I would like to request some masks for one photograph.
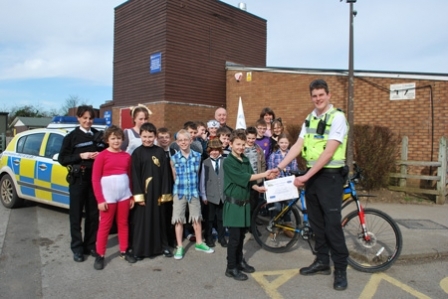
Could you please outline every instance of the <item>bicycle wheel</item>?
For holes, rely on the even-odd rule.
[[[358,211],[354,211],[348,214],[342,221],[342,225],[349,254],[348,264],[357,270],[364,272],[372,273],[387,270],[399,258],[402,248],[402,234],[396,222],[389,216],[383,212],[375,209],[364,209],[365,218],[365,222],[370,240],[365,240],[358,215]]]
[[[256,242],[266,250],[275,253],[280,253],[288,251],[297,241],[299,237],[299,233],[295,229],[300,227],[301,220],[298,208],[296,206],[292,206],[289,212],[285,213],[281,218],[275,220],[276,217],[281,211],[275,208],[274,204],[269,204],[265,201],[257,206],[253,213],[251,225],[252,233]]]

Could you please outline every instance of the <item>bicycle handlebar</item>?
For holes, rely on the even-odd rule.
[[[357,162],[353,162],[354,173],[349,177],[349,181],[352,181],[356,183],[360,180],[362,179],[362,174],[363,170],[355,163]]]

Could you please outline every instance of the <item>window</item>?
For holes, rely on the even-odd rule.
[[[59,153],[61,148],[64,137],[62,135],[51,133],[47,142],[47,145],[45,151],[45,157],[52,159],[54,155]]]
[[[18,141],[17,152],[20,153],[38,156],[44,135],[44,133],[39,133],[37,134],[31,134],[23,137]]]

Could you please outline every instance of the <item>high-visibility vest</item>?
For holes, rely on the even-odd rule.
[[[307,162],[307,167],[312,167],[318,159],[325,149],[328,139],[331,125],[335,116],[339,113],[343,113],[340,109],[332,108],[324,114],[321,118],[317,118],[310,114],[309,114],[305,122],[306,132],[304,138],[304,144],[302,152],[302,156]],[[338,147],[333,155],[332,159],[323,168],[339,168],[345,166],[347,141],[347,134],[346,134],[342,143]],[[322,120],[325,124],[325,128],[323,134],[321,135],[317,133],[318,125]]]

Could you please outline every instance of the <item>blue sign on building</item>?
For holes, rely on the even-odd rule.
[[[158,73],[161,72],[162,66],[162,53],[160,52],[153,54],[150,57],[150,74]]]
[[[106,122],[106,125],[109,126],[112,124],[112,115],[110,110],[108,110],[104,112],[104,118]]]

